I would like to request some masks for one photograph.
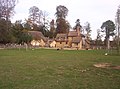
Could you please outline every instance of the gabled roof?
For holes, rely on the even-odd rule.
[[[81,39],[82,41],[81,37],[73,37],[72,43],[80,43]]]
[[[88,40],[86,40],[84,41],[88,44],[92,43]]]
[[[66,38],[67,36],[67,34],[57,34],[56,38]]]
[[[66,42],[67,40],[67,34],[57,34],[56,39],[54,39],[58,42]]]
[[[49,39],[49,41],[48,39],[49,43],[51,43],[56,40],[54,39]]]
[[[59,42],[68,42],[68,39],[57,39],[54,41]]]
[[[78,35],[77,31],[69,31],[68,36],[69,37],[74,37],[78,36]]]

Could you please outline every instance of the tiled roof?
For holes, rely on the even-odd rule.
[[[82,40],[81,37],[73,37],[72,43],[73,42],[74,43],[78,43]]]
[[[68,39],[57,39],[54,41],[59,42],[68,42]]]
[[[75,31],[69,31],[68,36],[69,37],[74,37],[78,36],[78,33]]]
[[[56,39],[54,39],[58,42],[66,42],[67,40],[67,34],[57,34]]]
[[[63,38],[67,37],[67,34],[57,34],[56,38]]]
[[[73,37],[73,38],[72,42],[75,43],[79,43],[82,39],[82,37],[86,37],[82,34],[81,33],[79,37],[77,31],[69,31],[68,35],[66,34],[57,34],[56,39],[54,39],[58,42],[67,42],[68,41],[68,37]]]

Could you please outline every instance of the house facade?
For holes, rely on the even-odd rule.
[[[32,36],[33,40],[29,43],[33,46],[45,47],[46,44],[48,39],[45,37],[44,36],[41,32],[37,31],[28,31],[28,34]]]
[[[61,49],[68,48],[76,48],[77,50],[84,49],[89,49],[90,47],[90,43],[86,38],[86,36],[81,33],[81,31],[80,27],[75,27],[77,28],[72,31],[70,31],[66,34],[61,33],[57,34],[56,38],[54,39],[49,39],[45,37],[44,36],[41,32],[37,31],[28,31],[28,34],[32,36],[33,40],[31,41],[31,45],[33,46],[42,47],[46,47],[57,48]]]
[[[63,49],[63,48],[68,46],[68,43],[67,34],[57,34],[55,41],[56,41],[56,48],[60,48]]]
[[[65,48],[67,47],[68,48],[85,49],[87,48],[88,50],[90,48],[90,44],[87,40],[85,36],[85,34],[84,36],[81,32],[81,27],[79,26],[77,26],[76,29],[72,30],[74,31],[69,31],[68,34],[57,34],[56,39],[56,47],[58,48],[62,48],[60,49]]]
[[[53,39],[49,39],[49,47],[54,48],[56,47],[56,41]]]

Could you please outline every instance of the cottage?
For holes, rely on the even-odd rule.
[[[72,46],[73,48],[82,49],[82,41],[81,37],[73,37],[72,42]]]
[[[69,31],[68,36],[68,43],[69,47],[72,47],[72,43],[73,37],[77,37],[78,35],[79,34],[75,31]]]
[[[53,39],[49,39],[49,47],[55,48],[56,46],[56,41]]]
[[[44,36],[41,32],[37,31],[28,31],[28,34],[32,36],[33,40],[31,42],[32,47],[33,46],[37,46],[44,47],[46,44],[48,39],[45,37]]]
[[[56,39],[56,46],[57,48],[61,48],[61,49],[68,46],[68,43],[67,34],[57,34],[55,41]]]
[[[81,32],[81,26],[80,25],[76,26],[76,27],[73,31],[69,31],[68,34],[64,34],[60,33],[62,34],[57,34],[56,39],[56,47],[59,48],[63,48],[67,47],[72,48],[82,49],[86,49],[87,47],[87,50],[90,46],[90,43],[86,40],[85,35],[84,36]]]

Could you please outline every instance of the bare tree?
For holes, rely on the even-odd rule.
[[[38,7],[34,6],[30,8],[29,11],[29,15],[30,13],[29,17],[32,23],[32,25],[37,24],[37,22],[39,15],[39,11],[40,11]]]
[[[86,36],[89,41],[91,39],[90,35],[91,37],[91,30],[92,32],[90,25],[90,23],[88,22],[86,22],[84,28],[85,26]]]
[[[29,15],[30,13],[29,18],[32,24],[31,25],[33,26],[30,26],[34,29],[35,26],[43,26],[43,30],[44,29],[48,28],[46,27],[48,23],[47,16],[48,16],[48,12],[40,10],[38,7],[34,6],[30,8],[29,11]]]
[[[3,40],[1,42],[3,43],[12,42],[13,38],[14,38],[12,34],[11,29],[10,30],[12,23],[11,25],[10,17],[14,15],[14,9],[16,5],[17,1],[18,0],[0,0],[0,38]]]
[[[17,4],[18,0],[0,0],[0,18],[3,18],[7,20],[8,21],[13,14],[14,16],[14,9],[16,5],[16,2]]]
[[[103,35],[101,35],[101,30],[99,29],[97,29],[97,33],[96,44],[97,48],[99,48],[100,44],[101,46],[103,42],[102,43],[102,39]]]
[[[42,18],[43,14],[43,11],[41,10],[39,10],[39,15],[37,21],[38,25],[41,25],[39,26],[43,25],[42,20],[43,22],[43,16]]]
[[[47,16],[48,18],[49,13],[46,11],[42,11],[42,15],[43,23],[43,29],[46,30],[48,29],[48,24],[49,22]]]
[[[119,42],[120,38],[119,39],[120,35],[120,30],[119,32],[120,28],[120,5],[117,10],[116,17],[116,21],[117,29],[118,33],[117,31],[118,35],[117,38],[118,36],[117,41],[118,55],[119,53],[119,46],[120,46]]]

